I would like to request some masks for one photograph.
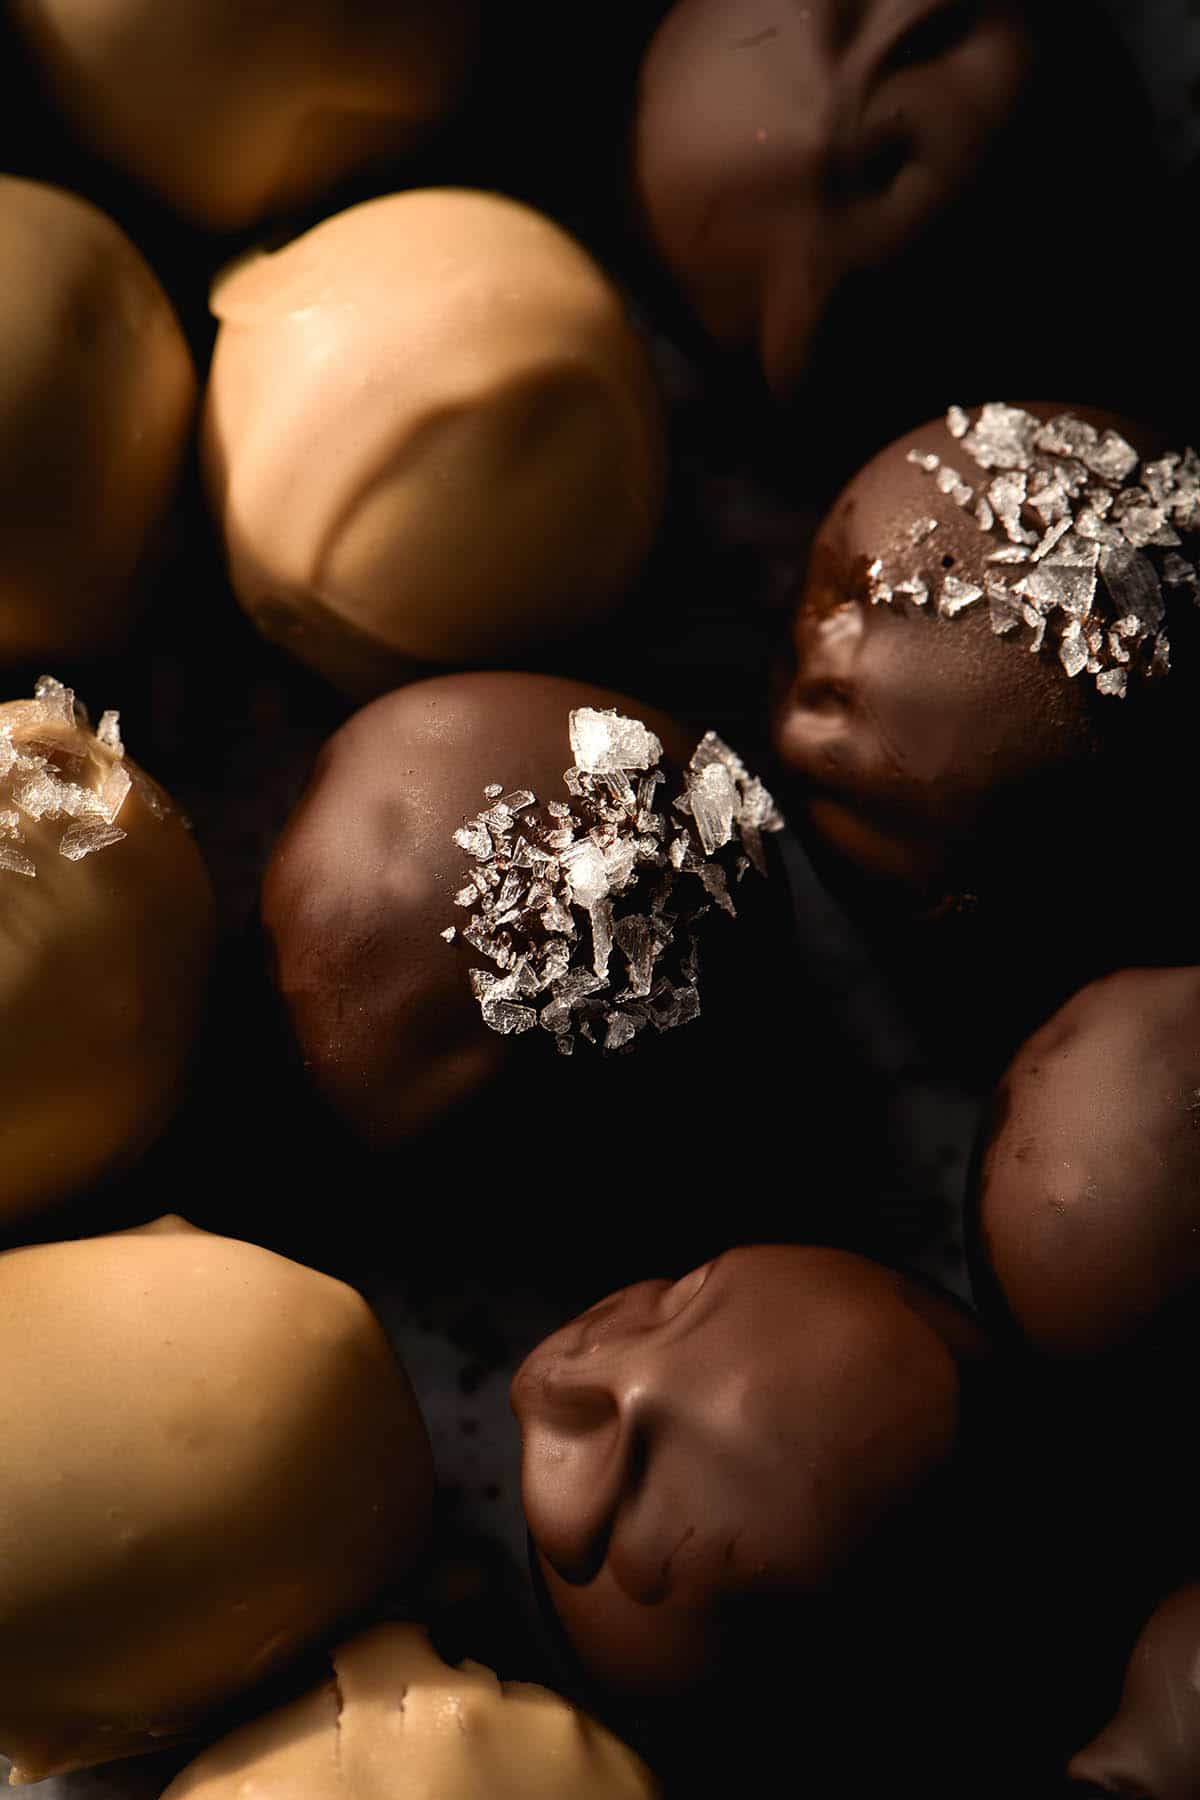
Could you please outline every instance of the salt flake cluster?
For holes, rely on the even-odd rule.
[[[113,758],[98,788],[70,778],[70,760],[39,745],[35,734],[19,744],[13,741],[14,719],[0,720],[0,782],[5,785],[8,805],[0,805],[0,871],[36,879],[37,869],[25,846],[27,822],[65,821],[58,845],[59,854],[73,863],[122,840],[128,834],[116,823],[134,779],[125,765],[117,712],[104,712],[94,735]],[[89,728],[88,716],[70,689],[48,675],[37,682],[34,700],[21,707],[21,727],[40,724]]]
[[[950,408],[946,426],[982,475],[964,475],[936,454],[911,449],[907,456],[995,542],[981,583],[946,574],[932,586],[918,576],[890,580],[880,559],[867,572],[872,603],[934,604],[940,616],[953,618],[969,607],[986,601],[993,631],[1000,636],[1029,631],[1027,649],[1035,654],[1051,643],[1068,677],[1089,674],[1102,694],[1124,698],[1131,674],[1153,676],[1168,672],[1171,656],[1166,621],[1168,592],[1182,592],[1200,605],[1200,578],[1195,565],[1180,554],[1185,535],[1200,531],[1200,457],[1191,449],[1139,465],[1138,452],[1120,435],[1065,413],[1045,422],[1024,410],[995,402],[984,406],[974,422],[962,408]],[[914,547],[928,541],[939,529],[937,519],[918,520],[910,530]]]
[[[441,932],[447,943],[460,937],[494,966],[470,970],[470,981],[486,1025],[507,1036],[540,1027],[552,1034],[558,1052],[569,1055],[580,1037],[608,1051],[626,1050],[647,1029],[661,1032],[689,1022],[700,1014],[698,927],[712,907],[736,913],[726,868],[716,855],[730,845],[735,882],[752,866],[766,876],[763,834],[781,829],[783,821],[768,791],[713,731],[696,748],[670,810],[658,803],[666,780],[660,739],[641,722],[613,711],[582,708],[570,712],[569,734],[574,763],[562,778],[571,801],[550,800],[542,810],[533,791],[485,787],[486,808],[454,834],[454,840],[473,860],[454,903],[471,914],[466,924]]]

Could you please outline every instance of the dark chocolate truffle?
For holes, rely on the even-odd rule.
[[[1200,522],[1200,463],[1193,453],[1167,452],[1155,433],[1096,409],[992,404],[922,426],[882,451],[848,484],[821,527],[795,614],[793,655],[780,670],[771,728],[778,757],[796,779],[785,804],[830,872],[887,921],[957,921],[956,934],[976,939],[976,962],[1004,965],[1007,979],[1044,995],[1006,1051],[1058,1002],[1093,976],[1136,960],[1190,960],[1195,927],[1177,898],[1186,892],[1175,792],[1161,774],[1187,754],[1195,667],[1196,530]],[[1069,931],[1052,931],[1051,920],[1071,919]]]
[[[1140,1800],[1195,1800],[1200,1787],[1200,1587],[1194,1583],[1175,1591],[1159,1606],[1140,1634],[1128,1666],[1119,1707],[1108,1726],[1070,1761],[1069,1774],[1076,1782],[1091,1784],[1088,1791],[1136,1797]]]
[[[959,1425],[961,1364],[978,1356],[982,1339],[957,1307],[888,1270],[841,1251],[777,1245],[730,1251],[678,1281],[644,1281],[598,1304],[535,1349],[515,1376],[511,1395],[523,1432],[523,1501],[550,1597],[575,1651],[591,1675],[617,1690],[669,1695],[736,1668],[734,1617],[739,1601],[786,1598],[793,1604],[792,1648],[800,1660],[806,1655],[803,1600],[812,1605],[951,1455]]]
[[[1194,1293],[1200,1272],[1200,968],[1126,970],[1090,985],[1070,1000],[1019,1051],[1000,1085],[980,1162],[977,1231],[983,1283],[996,1286],[1008,1312],[1026,1340],[1040,1350],[1077,1356],[1106,1352],[1142,1339]]]
[[[736,1133],[713,1112],[719,1102],[771,1119],[754,1074],[777,1069],[773,1025],[793,1022],[788,1010],[787,884],[748,867],[766,844],[751,818],[768,819],[770,798],[717,741],[636,702],[582,683],[531,675],[474,673],[417,683],[380,699],[353,717],[329,742],[272,858],[263,884],[262,911],[279,985],[308,1072],[335,1111],[367,1145],[387,1150],[505,1090],[534,1160],[557,1127],[594,1146],[570,1175],[622,1189],[638,1163],[634,1146],[652,1137],[666,1165],[733,1145]],[[686,814],[678,809],[693,751],[704,764]],[[625,717],[627,740],[612,753],[610,712]],[[797,1031],[789,1084],[804,1067],[806,1034]],[[698,850],[702,834],[715,845],[711,858]]]
[[[1004,386],[1021,378],[1075,380],[1101,362],[1114,372],[1123,347],[1121,306],[1154,293],[1137,268],[1110,257],[1092,280],[1082,266],[1069,328],[1053,329],[1024,293],[1061,261],[1064,229],[1076,244],[1104,239],[1140,180],[1151,141],[1144,98],[1099,9],[988,0],[980,4],[830,0],[679,0],[664,20],[643,62],[635,130],[635,184],[650,240],[708,333],[722,346],[755,350],[772,389],[781,396],[803,384],[823,397],[818,437],[825,445],[855,418],[930,392],[977,391],[980,377]],[[1088,172],[1064,214],[1052,203],[1066,146],[1086,157]],[[1143,373],[1152,349],[1136,334]],[[1140,197],[1148,205],[1156,184],[1143,180]]]

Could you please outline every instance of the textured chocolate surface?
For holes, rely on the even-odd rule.
[[[1072,1759],[1069,1772],[1077,1784],[1089,1783],[1088,1792],[1133,1796],[1140,1800],[1193,1800],[1200,1787],[1200,1585],[1193,1584],[1175,1591],[1159,1606],[1140,1634],[1129,1663],[1118,1710],[1104,1730]]]
[[[976,1196],[978,1252],[1012,1319],[1029,1343],[1048,1352],[1087,1356],[1131,1345],[1185,1310],[1200,1273],[1200,970],[1180,968],[1126,970],[1089,986],[1070,1000],[1018,1051],[998,1090],[980,1164]]]
[[[1075,242],[1103,242],[1125,207],[1153,191],[1145,101],[1102,16],[1092,8],[1063,3],[1051,9],[998,0],[978,4],[839,0],[680,0],[666,16],[643,62],[635,135],[635,180],[649,236],[707,331],[725,347],[753,349],[776,394],[805,393],[803,424],[826,444],[854,434],[858,417],[897,422],[923,405],[923,395],[1078,381],[1105,356],[1111,394],[1128,378],[1124,332],[1133,306],[1147,319],[1150,290],[1134,269],[1107,264],[1099,281],[1081,270],[1070,332],[1045,331],[1042,315],[1020,297],[1062,258],[1064,229]],[[1089,181],[1063,214],[1052,201],[1065,144],[1087,149]],[[1143,339],[1137,361],[1143,375],[1151,356]]]

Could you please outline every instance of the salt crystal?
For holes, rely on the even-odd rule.
[[[640,721],[626,718],[613,709],[578,708],[571,711],[569,719],[569,736],[576,767],[583,772],[596,774],[611,770],[644,770],[659,762],[662,754],[662,742]]]

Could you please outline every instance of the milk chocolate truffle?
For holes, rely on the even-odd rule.
[[[819,531],[795,615],[793,653],[780,677],[772,730],[777,754],[796,779],[787,804],[829,858],[889,890],[889,906],[919,912],[1005,894],[1031,918],[1047,915],[1057,894],[1076,897],[1162,863],[1181,835],[1172,825],[1160,771],[1181,750],[1192,683],[1200,464],[1193,452],[1166,452],[1154,433],[1095,409],[991,404],[924,425],[880,452],[845,488]]]
[[[236,1800],[250,1789],[262,1800],[286,1800],[301,1793],[315,1800],[500,1800],[653,1800],[660,1790],[641,1761],[603,1727],[545,1688],[522,1682],[502,1682],[488,1669],[470,1660],[450,1668],[434,1650],[421,1626],[388,1622],[339,1646],[332,1654],[333,1679],[291,1704],[241,1728],[202,1754],[172,1782],[162,1800]]]
[[[702,1069],[708,1084],[702,1110],[732,1081],[743,1104],[758,1106],[751,1071],[767,1055],[766,1022],[786,1019],[780,883],[749,866],[778,820],[767,794],[724,745],[628,698],[576,682],[534,675],[474,673],[414,683],[363,708],[329,741],[267,867],[261,913],[278,982],[308,1073],[336,1111],[367,1144],[392,1149],[506,1085],[543,1152],[560,1111],[578,1133],[585,1117],[613,1137],[614,1171],[654,1119],[665,1149],[690,1135],[664,1118],[671,1068]],[[608,1116],[616,1088],[625,1094],[623,1111]]]
[[[165,1121],[176,1099],[203,996],[213,929],[213,899],[206,871],[187,826],[166,795],[124,754],[116,712],[104,714],[94,732],[69,690],[47,677],[33,698],[0,705],[0,1073],[6,1098],[0,1141],[0,1225],[71,1194],[139,1152]]]
[[[203,457],[212,505],[224,536],[234,591],[261,629],[332,680],[365,698],[410,675],[412,659],[434,663],[494,658],[575,626],[616,601],[651,542],[658,515],[663,467],[662,422],[646,360],[615,289],[579,245],[551,221],[513,200],[468,190],[438,189],[393,194],[338,213],[276,253],[252,257],[218,282],[212,303],[220,323],[204,412]]]
[[[0,574],[0,664],[88,653],[119,644],[130,623],[139,597],[136,575],[170,499],[192,417],[196,385],[191,359],[171,303],[138,250],[110,219],[82,199],[42,184],[0,175],[0,532],[5,548]]]
[[[1083,375],[1092,349],[1114,368],[1122,349],[1120,304],[1148,285],[1112,263],[1093,281],[1082,275],[1070,332],[1044,332],[1038,310],[1016,297],[1062,254],[1063,217],[1039,199],[1059,177],[1063,145],[1087,150],[1089,181],[1070,217],[1075,242],[1101,241],[1137,189],[1149,139],[1145,105],[1101,15],[1070,3],[1044,9],[1015,0],[940,4],[925,0],[812,0],[678,0],[661,25],[643,61],[634,137],[635,185],[650,241],[706,331],[725,348],[752,350],[777,396],[802,388],[828,403],[805,416],[805,431],[827,444],[849,420],[904,394],[976,382],[984,369],[1003,387],[1037,355],[1048,379],[1054,366]]]
[[[174,207],[198,224],[225,229],[240,227],[316,196],[355,168],[407,147],[421,130],[445,116],[462,86],[478,31],[478,0],[410,0],[398,7],[371,0],[348,9],[324,0],[303,0],[284,9],[229,0],[174,0],[166,8],[152,0],[16,0],[11,11],[55,100],[89,147],[161,194]]]
[[[754,1654],[737,1624],[739,1607],[765,1601],[787,1607],[791,1622],[784,1634],[800,1685],[822,1597],[835,1576],[846,1576],[891,1514],[902,1510],[950,1457],[959,1427],[963,1365],[976,1358],[982,1342],[965,1313],[903,1277],[846,1252],[798,1246],[762,1246],[729,1251],[678,1281],[646,1280],[603,1301],[535,1349],[515,1375],[511,1394],[523,1435],[522,1499],[551,1600],[584,1668],[612,1689],[666,1695],[738,1670],[738,1650]],[[758,1664],[743,1665],[752,1684]]]
[[[1088,1792],[1133,1796],[1140,1800],[1193,1800],[1200,1788],[1200,1585],[1194,1583],[1171,1594],[1157,1609],[1140,1634],[1128,1666],[1117,1713],[1103,1731],[1071,1760],[1068,1773],[1076,1782],[1090,1784]]]
[[[1200,1271],[1200,969],[1126,970],[1087,986],[1056,1013],[1018,1052],[999,1087],[980,1161],[976,1207],[982,1282],[995,1285],[1007,1311],[1027,1341],[1041,1350],[1073,1356],[1093,1355],[1141,1341],[1173,1310],[1189,1310]]]
[[[20,1782],[157,1749],[330,1630],[411,1562],[427,1527],[433,1483],[428,1440],[411,1390],[374,1315],[354,1289],[257,1246],[201,1232],[167,1217],[137,1231],[9,1251],[0,1258],[0,1342],[6,1386],[7,1452],[0,1482],[0,1744]]]

